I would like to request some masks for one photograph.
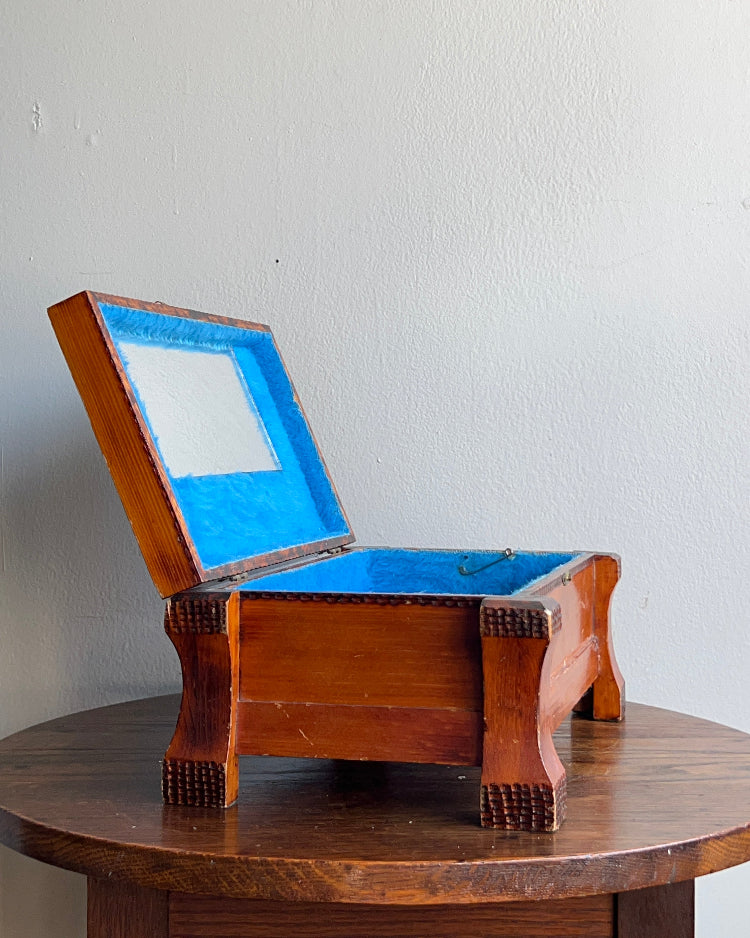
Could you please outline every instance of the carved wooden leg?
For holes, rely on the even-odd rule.
[[[480,615],[484,686],[484,735],[481,783],[481,824],[486,827],[531,831],[552,831],[559,827],[564,815],[565,801],[565,772],[554,747],[552,733],[555,727],[546,722],[540,703],[540,690],[545,679],[545,660],[555,626],[555,611],[560,612],[557,604],[552,608],[537,600],[499,601],[488,599],[483,602]]]
[[[238,792],[238,760],[235,747],[236,705],[238,682],[238,596],[232,593],[231,598],[175,598],[169,601],[165,617],[165,628],[179,655],[183,677],[183,694],[177,726],[163,763],[162,784],[164,801],[168,804],[191,805],[207,807],[226,807],[236,800]]]
[[[599,642],[599,674],[592,687],[592,716],[599,720],[622,720],[624,713],[625,702],[624,689],[624,680],[617,664],[611,634],[609,612],[611,597],[620,575],[619,560],[613,556],[603,555],[595,558],[594,628]]]

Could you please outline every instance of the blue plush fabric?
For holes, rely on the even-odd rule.
[[[200,321],[101,303],[100,309],[117,348],[120,342],[136,342],[163,347],[231,352],[247,385],[282,470],[278,471],[170,478],[177,501],[203,566],[208,570],[253,556],[348,535],[349,529],[294,393],[270,332]],[[149,424],[157,449],[160,443]]]
[[[251,579],[238,586],[243,592],[418,594],[441,595],[511,595],[578,556],[573,553],[538,553],[518,552],[507,558],[503,552],[472,551],[468,552],[374,548],[359,548],[296,568]],[[459,567],[469,571],[469,575],[461,574]]]

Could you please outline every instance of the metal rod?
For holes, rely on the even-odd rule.
[[[511,559],[514,555],[514,551],[510,548],[506,548],[500,557],[476,569],[472,570],[467,569],[463,561],[458,567],[458,572],[463,576],[472,576],[487,569],[504,560]],[[468,560],[468,556],[463,559]]]

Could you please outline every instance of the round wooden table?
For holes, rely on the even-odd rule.
[[[480,829],[477,823],[478,770],[462,767],[248,758],[238,804],[227,810],[167,807],[161,803],[159,761],[175,725],[178,697],[159,697],[78,713],[25,730],[0,743],[0,841],[24,854],[89,876],[89,938],[219,938],[263,936],[367,936],[428,935],[432,938],[471,936],[682,938],[693,934],[693,879],[750,860],[750,735],[673,712],[631,704],[622,725],[575,719],[565,721],[556,735],[557,750],[568,770],[568,817],[556,834],[510,833]]]

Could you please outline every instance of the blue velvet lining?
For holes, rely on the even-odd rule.
[[[189,533],[204,567],[208,569],[270,552],[348,535],[349,529],[270,333],[100,303],[100,310],[119,352],[121,342],[137,342],[170,348],[183,348],[232,353],[246,383],[279,462],[281,471],[169,478]],[[149,424],[157,449],[160,443]]]
[[[511,595],[579,555],[572,553],[516,553],[507,558],[502,552],[476,551],[469,552],[375,548],[359,548],[286,571],[254,578],[236,587],[245,592],[419,594],[442,595]],[[461,575],[459,567],[472,571],[471,575]]]

